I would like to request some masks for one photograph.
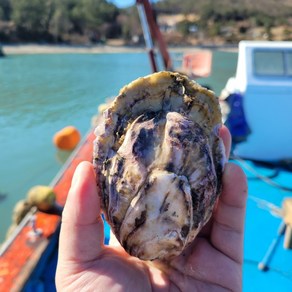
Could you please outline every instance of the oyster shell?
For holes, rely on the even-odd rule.
[[[102,123],[95,130],[96,138],[94,145],[94,160],[103,211],[117,238],[128,253],[144,260],[162,259],[167,260],[181,253],[194,238],[209,219],[221,188],[221,178],[225,158],[223,144],[218,134],[221,123],[221,114],[218,101],[212,92],[191,81],[185,76],[178,73],[160,72],[136,80],[123,88],[120,93],[103,113]]]

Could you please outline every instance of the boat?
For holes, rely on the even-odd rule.
[[[243,291],[292,291],[292,275],[291,222],[288,218],[292,213],[291,208],[285,209],[291,200],[292,192],[292,130],[291,126],[292,122],[291,110],[292,106],[292,42],[250,41],[240,41],[238,48],[238,59],[236,76],[229,79],[221,95],[221,101],[227,104],[228,108],[226,112],[225,121],[232,135],[233,145],[231,159],[235,163],[240,164],[247,174],[249,191],[247,205],[244,248],[243,285]]]
[[[261,42],[253,41],[241,41],[239,45],[237,70],[235,77],[231,77],[228,81],[224,90],[225,97],[229,105],[230,109],[229,117],[227,121],[234,139],[235,145],[234,153],[244,158],[268,161],[276,161],[290,159],[292,158],[292,119],[291,110],[292,104],[291,100],[292,92],[292,42],[277,42],[265,41]]]
[[[53,214],[57,212],[50,212],[44,213],[33,207],[26,215],[8,239],[0,248],[0,291],[55,291],[55,275],[58,253],[58,241],[60,225],[60,214]],[[54,191],[57,197],[57,204],[62,207],[65,203],[67,194],[71,185],[71,181],[75,170],[78,164],[82,161],[92,161],[93,143],[95,136],[92,128],[85,136],[55,177],[51,182],[50,186]],[[105,243],[109,242],[109,227],[106,227],[105,234]]]
[[[251,68],[247,65],[252,63],[251,55],[247,55],[243,60],[240,52],[238,66],[238,78],[233,84],[246,85],[247,94],[241,86],[233,92],[230,89],[230,80],[225,92],[229,90],[228,98],[225,99],[231,108],[231,95],[239,97],[233,99],[234,105],[244,105],[236,112],[240,117],[240,125],[244,125],[240,135],[234,130],[238,125],[237,123],[232,129],[232,108],[225,118],[233,134],[233,140],[236,146],[233,150],[231,161],[240,164],[245,171],[248,179],[249,189],[246,217],[244,249],[243,280],[243,291],[292,291],[292,275],[291,226],[289,212],[291,190],[292,172],[281,164],[276,164],[265,161],[266,156],[252,156],[246,157],[235,148],[242,143],[249,143],[248,134],[253,131],[253,122],[251,122],[249,110],[245,107],[245,98],[253,88],[257,93],[266,88],[258,81],[259,88],[250,87],[249,79],[241,80],[239,76],[247,76],[248,72],[243,71]],[[32,208],[0,249],[0,291],[55,291],[55,275],[58,253],[58,241],[60,226],[60,214],[48,214]],[[92,127],[68,159],[60,171],[50,184],[57,196],[57,203],[62,206],[65,202],[75,168],[82,161],[92,161],[92,151],[94,136]],[[172,70],[172,64],[158,29],[154,24],[148,0],[139,0],[138,5],[142,19],[143,28],[146,38],[154,34],[159,40],[159,44],[163,57],[165,69]],[[154,49],[152,41],[148,39],[148,51],[153,71],[158,69],[155,59]],[[108,244],[110,237],[110,230],[107,224],[105,230],[105,243]],[[273,162],[281,157],[282,146],[276,149],[279,155],[274,157]],[[266,144],[274,142],[272,136],[265,137]],[[258,110],[262,110],[267,103],[262,101]],[[273,114],[269,118],[274,121],[280,117]],[[239,44],[239,52],[248,45]],[[263,52],[265,48],[262,43],[258,51]],[[255,132],[255,139],[261,135]],[[287,111],[291,109],[286,102]],[[274,89],[270,83],[270,92]],[[155,32],[150,33],[152,27]],[[273,81],[272,75],[269,82]]]

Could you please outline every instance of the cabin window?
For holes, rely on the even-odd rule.
[[[287,55],[287,74],[290,76],[292,76],[292,52],[288,52]]]
[[[285,75],[284,56],[284,55],[283,51],[255,51],[254,54],[254,71],[256,75],[265,76],[281,76]]]
[[[292,76],[292,50],[277,50],[255,50],[253,57],[253,68],[255,76],[274,76],[283,77]]]

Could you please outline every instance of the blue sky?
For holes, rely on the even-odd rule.
[[[116,5],[117,7],[122,8],[128,7],[135,4],[136,1],[134,0],[108,0],[108,2],[110,2]]]
[[[107,0],[107,1],[112,3],[116,5],[117,7],[122,8],[128,7],[135,4],[136,2],[136,0]],[[153,1],[156,2],[157,2],[157,0]],[[151,3],[151,0],[150,1]]]

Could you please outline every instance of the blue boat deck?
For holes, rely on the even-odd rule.
[[[247,203],[245,230],[244,251],[243,284],[243,291],[292,291],[292,250],[284,249],[284,226],[281,215],[281,211],[283,199],[292,195],[292,191],[281,189],[281,186],[287,188],[291,187],[292,177],[292,172],[281,169],[273,179],[265,179],[274,175],[276,170],[254,165],[253,163],[245,161],[241,164],[245,171],[248,179],[249,192]],[[259,269],[259,265],[267,267],[264,270]]]
[[[243,291],[249,292],[256,291],[274,292],[275,291],[288,292],[292,291],[292,250],[288,250],[283,247],[284,239],[283,227],[281,215],[281,210],[283,199],[292,195],[292,193],[281,189],[280,186],[289,187],[288,183],[292,181],[292,172],[281,170],[277,171],[276,176],[271,180],[263,181],[262,176],[268,178],[274,176],[276,170],[252,164],[254,163],[243,161],[244,162],[232,161],[241,164],[246,173],[248,179],[249,193],[247,203],[247,207],[245,229],[244,252],[243,281]],[[56,291],[54,280],[57,261],[58,233],[51,241],[50,246],[46,251],[27,284],[23,290],[27,292],[34,291]],[[109,228],[106,224],[106,238],[105,240],[108,244],[109,236]],[[267,266],[265,270],[258,269],[260,264]],[[278,183],[278,187],[272,185]]]

